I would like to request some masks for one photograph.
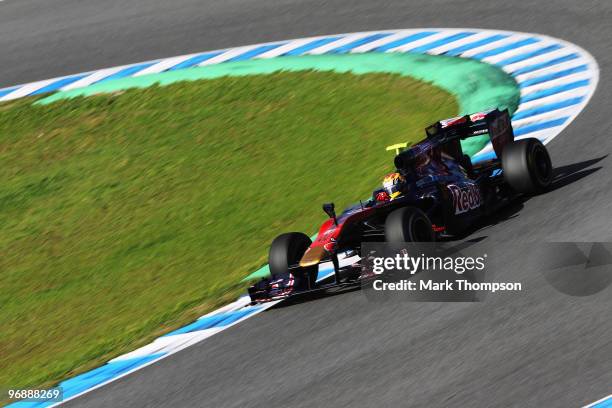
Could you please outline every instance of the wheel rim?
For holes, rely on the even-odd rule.
[[[543,149],[538,146],[535,150],[533,155],[534,159],[534,164],[535,174],[540,184],[546,184],[550,181],[552,171],[550,161],[547,154]]]
[[[412,231],[412,237],[414,242],[427,242],[431,241],[431,228],[426,220],[418,216],[413,222]]]

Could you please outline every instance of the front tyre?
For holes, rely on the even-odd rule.
[[[525,194],[535,194],[543,192],[550,186],[553,176],[553,170],[551,160],[547,150],[543,144],[536,138],[528,138],[519,141],[515,141],[507,145],[502,152],[502,166],[504,179],[515,191]]]
[[[295,285],[298,290],[312,288],[316,282],[318,271],[318,264],[307,268],[296,267],[306,251],[312,243],[311,239],[305,234],[297,232],[293,232],[280,235],[274,239],[270,247],[268,260],[270,271],[273,276],[287,276],[290,272],[295,277]]]
[[[431,242],[435,241],[435,236],[433,231],[431,222],[426,214],[421,210],[415,207],[404,207],[391,212],[387,217],[385,224],[385,237],[387,242],[395,243],[408,242]]]

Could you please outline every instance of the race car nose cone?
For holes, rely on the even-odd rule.
[[[300,267],[307,267],[319,264],[323,258],[326,254],[325,249],[321,246],[316,247],[312,247],[307,250],[302,258],[299,263]]]

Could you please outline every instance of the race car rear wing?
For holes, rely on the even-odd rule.
[[[498,108],[493,110],[486,111],[439,121],[426,128],[427,139],[437,139],[437,143],[444,144],[456,140],[461,140],[476,136],[488,134],[497,157],[500,158],[504,146],[514,140],[514,135],[509,113],[507,109],[500,111]]]

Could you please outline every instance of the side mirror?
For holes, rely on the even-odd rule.
[[[324,212],[331,218],[333,219],[335,224],[337,225],[337,220],[336,216],[334,203],[324,203],[322,207]]]

